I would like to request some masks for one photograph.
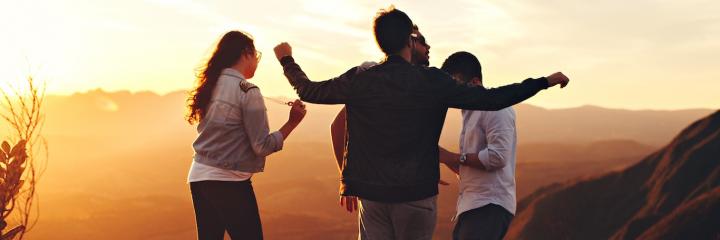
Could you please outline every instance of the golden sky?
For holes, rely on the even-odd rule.
[[[0,6],[0,82],[18,83],[29,72],[46,81],[50,94],[67,94],[94,89],[166,92],[190,89],[193,85],[195,71],[205,59],[220,36],[228,30],[238,29],[251,33],[264,55],[254,81],[267,96],[295,96],[272,53],[272,47],[279,42],[288,41],[293,45],[296,59],[314,80],[330,78],[364,61],[381,59],[382,55],[375,45],[370,25],[377,9],[393,4],[410,15],[431,44],[431,64],[438,67],[451,52],[462,50],[474,53],[482,62],[487,86],[498,86],[563,70],[572,80],[568,89],[545,91],[527,102],[549,108],[571,107],[590,104],[607,107],[637,109],[719,108],[720,100],[720,4],[717,0],[701,1],[618,1],[447,0],[443,1],[341,1],[321,0],[261,1],[138,0],[111,1],[47,0],[11,1],[1,0]]]

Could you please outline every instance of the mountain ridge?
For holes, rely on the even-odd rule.
[[[669,236],[680,232],[691,235],[685,237],[691,239],[705,239],[718,236],[720,230],[712,227],[711,223],[720,221],[718,189],[720,185],[720,162],[716,159],[720,154],[720,110],[709,116],[693,123],[683,130],[666,146],[648,156],[636,164],[621,171],[616,171],[592,178],[578,181],[551,185],[534,192],[520,202],[518,214],[508,234],[508,239],[554,239],[558,238],[603,239],[633,239],[654,236]],[[711,219],[714,221],[687,223],[688,220],[677,216],[695,215],[703,219]],[[686,227],[700,230],[689,232],[684,228],[672,228],[668,222],[684,222]],[[710,209],[705,213],[698,214],[697,208]]]

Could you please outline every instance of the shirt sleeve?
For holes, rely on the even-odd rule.
[[[270,134],[266,109],[263,98],[258,88],[254,88],[246,92],[247,97],[242,109],[244,128],[248,137],[251,146],[254,152],[259,156],[267,156],[282,149],[284,138],[282,134],[278,130]]]
[[[324,104],[343,104],[347,103],[349,96],[349,92],[351,84],[351,79],[357,74],[357,67],[354,67],[338,77],[323,81],[317,82],[312,82],[290,55],[281,59],[281,64],[283,68],[285,76],[296,91],[301,100],[311,103]]]
[[[533,96],[541,90],[548,88],[548,83],[546,77],[535,79],[529,78],[520,83],[512,84],[496,88],[487,89],[483,87],[469,86],[456,83],[450,75],[436,68],[429,68],[430,74],[437,84],[437,88],[441,95],[441,101],[448,107],[470,110],[497,111],[509,107],[521,102]]]
[[[507,111],[500,111],[496,112],[488,112],[485,119],[483,128],[485,128],[487,144],[487,148],[480,150],[478,157],[482,165],[485,167],[486,171],[493,171],[501,169],[505,167],[512,156],[514,149],[514,141],[516,137],[516,133],[514,117]]]

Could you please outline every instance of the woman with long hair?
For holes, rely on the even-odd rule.
[[[198,239],[205,240],[223,239],[225,231],[234,239],[262,239],[262,228],[256,200],[250,179],[253,174],[264,170],[266,156],[282,149],[284,141],[304,117],[306,112],[304,104],[298,100],[293,101],[288,120],[278,131],[270,133],[264,101],[259,88],[247,81],[253,77],[262,54],[255,49],[253,38],[244,32],[230,31],[222,37],[212,55],[198,77],[198,85],[188,100],[189,113],[187,119],[190,124],[197,124],[198,135],[193,144],[195,153],[188,177],[196,219]]]

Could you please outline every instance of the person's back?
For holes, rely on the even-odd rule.
[[[510,107],[497,111],[478,111],[462,110],[463,129],[460,139],[461,153],[485,153],[489,149],[500,152],[501,158],[484,157],[479,160],[485,168],[479,169],[467,166],[459,166],[459,172],[460,181],[459,186],[460,196],[458,200],[457,214],[489,204],[496,204],[506,209],[510,214],[515,214],[516,206],[516,183],[515,178],[517,142],[516,121],[516,116],[514,108]]]
[[[347,106],[347,129],[349,137],[347,163],[343,172],[343,181],[349,185],[348,194],[358,194],[367,199],[390,202],[398,202],[421,199],[437,194],[437,182],[439,178],[437,144],[448,107],[442,103],[438,88],[441,84],[438,79],[427,79],[429,68],[414,66],[397,56],[391,56],[387,61],[355,76],[349,95]]]
[[[193,144],[195,152],[195,161],[206,164],[220,166],[224,168],[252,172],[260,172],[264,170],[265,156],[278,150],[281,146],[275,146],[276,141],[281,144],[282,140],[272,141],[267,141],[271,144],[257,144],[253,142],[249,143],[250,137],[246,131],[245,125],[247,120],[243,119],[243,111],[265,111],[263,106],[253,106],[259,109],[244,109],[253,98],[260,98],[259,90],[251,84],[238,72],[230,68],[226,68],[218,79],[216,87],[213,89],[206,115],[199,123],[197,127],[198,135]],[[265,132],[269,131],[267,123],[261,121],[259,126],[253,126],[249,129],[253,131],[261,130]],[[279,132],[269,137],[282,138]],[[254,152],[253,145],[258,149],[258,153]],[[239,86],[249,86],[244,89]],[[265,143],[265,141],[258,142]]]

